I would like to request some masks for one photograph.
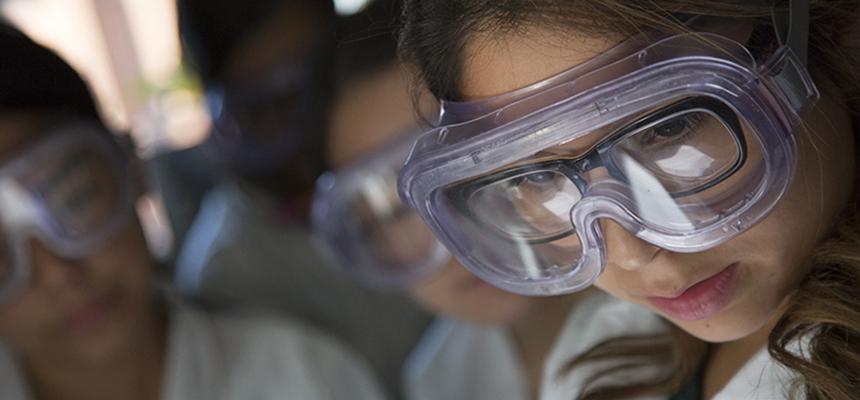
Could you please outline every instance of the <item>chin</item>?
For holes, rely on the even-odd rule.
[[[491,312],[487,312],[487,310],[477,310],[477,311],[466,317],[469,321],[496,326],[506,326],[511,324],[518,320],[521,316],[521,314],[514,312],[510,312],[506,310],[494,310]]]
[[[695,323],[691,323],[687,321],[679,321],[671,320],[671,322],[693,336],[703,341],[711,343],[723,343],[737,340],[747,336],[755,332],[755,329],[742,329],[741,327],[710,324],[707,322],[700,321]]]
[[[756,333],[766,325],[776,310],[771,310],[768,312],[740,312],[729,309],[718,315],[704,320],[694,321],[684,321],[667,318],[674,324],[693,336],[701,340],[711,343],[721,343],[730,342],[742,339]]]
[[[514,323],[528,315],[532,310],[533,299],[514,295],[505,292],[497,301],[484,305],[479,309],[475,313],[474,319],[480,322],[500,326],[506,326]]]
[[[507,326],[526,316],[531,310],[532,301],[528,298],[510,297],[506,294],[501,296],[465,296],[455,299],[451,298],[443,304],[425,304],[426,307],[435,313],[467,322],[497,326]]]

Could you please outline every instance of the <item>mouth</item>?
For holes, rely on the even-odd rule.
[[[106,323],[111,312],[115,306],[118,300],[118,293],[114,290],[105,295],[99,296],[89,301],[81,307],[69,313],[63,320],[63,326],[66,332],[72,335],[79,335],[94,331]]]
[[[695,321],[710,318],[724,309],[731,299],[737,282],[737,264],[733,264],[708,278],[693,284],[676,297],[648,297],[648,301],[669,317],[686,321]]]

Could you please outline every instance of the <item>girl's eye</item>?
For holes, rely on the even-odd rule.
[[[513,189],[517,190],[526,189],[532,189],[554,183],[558,178],[557,174],[553,172],[535,172],[508,180],[505,184],[508,189]]]
[[[696,130],[702,119],[701,113],[691,113],[683,116],[674,118],[670,120],[657,125],[643,132],[640,141],[641,145],[648,146],[652,146],[673,143],[684,138]]]
[[[556,174],[552,172],[542,172],[538,173],[530,174],[524,177],[525,180],[531,183],[541,184],[551,182],[556,178]]]
[[[689,121],[685,118],[678,118],[664,123],[652,128],[652,134],[657,137],[664,138],[672,138],[683,134],[689,126]]]

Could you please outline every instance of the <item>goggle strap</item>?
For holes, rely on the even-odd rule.
[[[813,81],[806,68],[808,57],[808,41],[810,14],[809,2],[805,0],[789,0],[789,9],[787,14],[773,13],[773,23],[778,39],[784,47],[782,53],[773,58],[771,68],[775,68],[774,81],[779,87],[793,113],[788,113],[801,116],[816,102],[820,95]],[[795,120],[788,122],[795,127],[800,121]]]
[[[773,79],[778,86],[793,114],[800,116],[804,115],[809,108],[814,105],[820,96],[819,92],[811,77],[799,58],[791,49],[785,49],[784,53],[779,55],[775,61],[778,64],[779,72],[774,75]],[[799,121],[792,121],[792,125],[796,124]]]
[[[805,0],[789,0],[789,8],[788,15],[773,13],[773,23],[780,41],[786,46],[792,50],[797,58],[805,68],[808,58],[808,42],[810,15],[809,2]]]

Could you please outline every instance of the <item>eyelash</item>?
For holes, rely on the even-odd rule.
[[[665,122],[657,125],[647,130],[647,132],[643,133],[642,145],[654,149],[659,150],[666,147],[674,145],[681,141],[685,140],[689,135],[695,133],[702,123],[704,119],[702,113],[690,113],[680,117],[685,123],[682,133],[668,137],[657,137],[661,135],[655,134],[655,130],[668,123]],[[523,182],[528,181],[535,182],[528,179],[528,174],[526,175],[511,179],[506,183],[506,187],[511,188],[518,188]]]
[[[645,146],[661,148],[675,144],[685,139],[691,134],[696,132],[703,120],[702,114],[697,113],[692,115],[688,114],[682,117],[685,124],[682,133],[670,136],[662,136],[655,133],[655,130],[668,123],[660,124],[654,127],[650,128],[647,132],[643,134],[643,139],[639,141]],[[673,124],[674,121],[668,122]]]

